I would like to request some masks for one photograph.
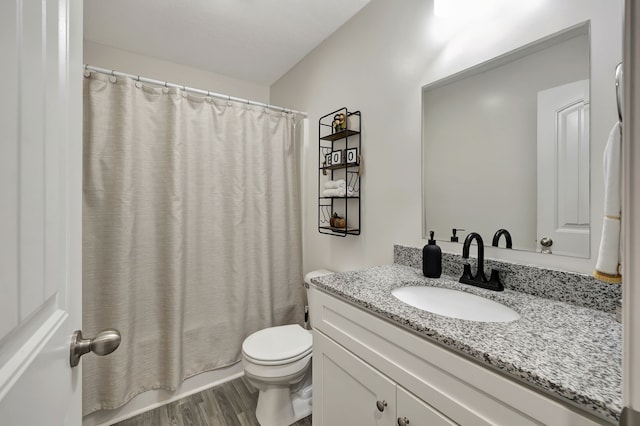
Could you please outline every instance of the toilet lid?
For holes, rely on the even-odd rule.
[[[247,337],[243,343],[242,350],[245,355],[255,360],[268,362],[289,360],[293,358],[297,358],[310,352],[312,347],[312,336],[310,332],[304,329],[297,324],[267,328],[256,332]]]

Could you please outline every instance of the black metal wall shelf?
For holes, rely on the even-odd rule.
[[[321,137],[320,138],[321,140],[334,141],[354,135],[358,134],[361,132],[352,130],[346,129],[344,130]],[[333,114],[332,112],[330,115]]]
[[[361,111],[350,112],[344,107],[322,116],[319,121],[318,214],[318,231],[323,234],[344,237],[348,235],[361,235],[361,179],[362,165],[361,142]],[[344,180],[341,193],[344,196],[324,195],[325,187],[329,181],[339,181]],[[331,218],[335,212],[344,219],[345,227],[332,226]],[[338,160],[337,164],[330,163]]]
[[[337,234],[354,235],[360,235],[360,231],[359,229],[351,228],[347,228],[346,230],[343,228],[339,228],[327,226],[322,226],[318,229],[326,230],[330,231],[330,235]]]
[[[359,163],[357,162],[353,162],[355,163],[350,163],[338,165],[324,166],[320,167],[321,170],[334,170],[348,168],[355,167],[359,167]]]

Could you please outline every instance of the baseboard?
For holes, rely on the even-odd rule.
[[[172,392],[161,390],[151,390],[138,395],[122,407],[112,410],[105,410],[92,413],[83,418],[83,426],[107,426],[122,421],[158,407],[234,379],[240,377],[244,374],[241,361],[231,366],[199,374],[184,381],[176,391]]]

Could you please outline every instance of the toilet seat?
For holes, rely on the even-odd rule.
[[[268,328],[257,331],[245,339],[242,346],[242,352],[244,357],[249,361],[258,365],[280,365],[292,363],[303,358],[311,353],[312,349],[312,336],[310,332],[295,324]]]

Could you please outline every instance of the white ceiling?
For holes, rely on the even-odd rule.
[[[301,59],[366,5],[368,0],[90,0],[84,0],[84,37],[88,40],[122,49],[179,63],[260,84],[271,85],[297,63]]]

